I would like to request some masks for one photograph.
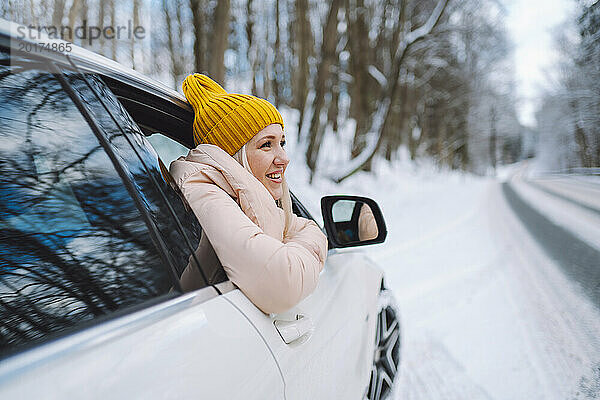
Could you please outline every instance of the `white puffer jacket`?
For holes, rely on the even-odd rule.
[[[181,157],[171,163],[170,171],[198,219],[229,279],[259,308],[266,313],[278,313],[291,308],[315,290],[326,257],[327,249],[327,238],[314,222],[294,215],[284,238],[285,216],[283,210],[277,207],[271,195],[259,181],[223,150],[214,145],[202,144],[191,150],[186,157]],[[190,271],[181,275],[183,281]]]

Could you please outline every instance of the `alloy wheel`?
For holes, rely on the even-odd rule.
[[[380,295],[380,309],[377,320],[374,357],[373,361],[369,386],[367,390],[365,398],[369,400],[377,400],[390,399],[393,391],[396,376],[397,376],[400,359],[400,333],[399,314],[393,300],[393,296],[387,290],[383,290]]]

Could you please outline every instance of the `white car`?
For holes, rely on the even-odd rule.
[[[183,200],[158,155],[169,157],[169,149],[179,146],[191,147],[193,112],[180,94],[131,70],[75,46],[60,53],[16,37],[15,26],[3,21],[4,31],[0,32],[0,229],[0,399],[98,399],[129,398],[270,399],[388,399],[397,374],[400,350],[399,316],[390,293],[385,289],[382,271],[359,251],[341,249],[382,242],[387,234],[383,218],[374,200],[351,196],[329,196],[321,202],[330,251],[316,291],[287,313],[266,315],[254,306],[227,278],[222,270],[204,271],[202,260],[196,260],[207,283],[202,289],[182,294],[177,280],[196,249],[202,228]],[[357,237],[359,212],[363,203],[371,208],[377,224],[377,238],[362,241]],[[294,196],[294,213],[313,218]]]

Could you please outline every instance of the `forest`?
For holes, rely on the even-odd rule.
[[[150,76],[179,91],[184,76],[195,71],[206,73],[230,91],[249,93],[268,99],[277,106],[297,111],[297,137],[312,178],[325,156],[321,145],[327,136],[347,147],[348,160],[327,176],[338,183],[360,170],[369,171],[375,158],[392,161],[401,158],[433,161],[439,168],[458,169],[481,175],[493,175],[499,166],[536,156],[550,172],[600,166],[600,2],[577,1],[578,14],[570,29],[556,29],[555,45],[562,57],[536,113],[537,126],[523,126],[518,119],[519,98],[516,87],[512,42],[505,26],[506,6],[498,0],[333,0],[326,2],[311,0],[70,0],[11,0],[2,2],[1,17],[24,25],[66,27],[66,39]],[[124,26],[143,27],[144,37],[130,35],[116,39],[103,35],[93,41],[72,34],[80,26],[110,27]]]

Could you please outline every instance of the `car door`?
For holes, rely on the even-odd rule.
[[[238,290],[224,295],[246,315],[268,343],[275,356],[283,374],[287,399],[328,399],[332,398],[361,399],[368,386],[375,338],[377,299],[382,276],[382,271],[361,253],[330,251],[325,267],[320,275],[318,285],[314,292],[289,311],[281,314],[266,315],[257,308]],[[286,329],[293,332],[287,338],[288,344],[284,338]]]
[[[282,378],[272,355],[252,325],[210,284],[184,296],[177,290],[177,274],[188,261],[193,236],[172,213],[153,180],[159,172],[147,168],[130,148],[114,146],[126,133],[108,124],[116,124],[80,74],[59,73],[54,61],[8,49],[7,40],[0,38],[0,135],[1,194],[0,199],[0,349],[0,398],[262,398],[280,399],[283,395]]]
[[[382,276],[381,270],[359,252],[344,250],[330,252],[316,290],[296,307],[283,314],[267,316],[256,307],[237,289],[223,293],[225,297],[247,316],[273,352],[285,379],[286,399],[299,399],[360,398],[367,387],[372,360],[376,320],[376,303]],[[165,160],[171,160],[180,154],[185,154],[187,150],[160,133],[149,135],[150,141],[155,145]],[[309,324],[301,323],[302,327],[309,326],[306,334],[289,344],[284,341],[281,334],[283,328],[280,323],[293,322],[288,325],[293,331],[297,314],[305,317]],[[294,212],[301,216],[312,218],[296,197],[292,195]]]

